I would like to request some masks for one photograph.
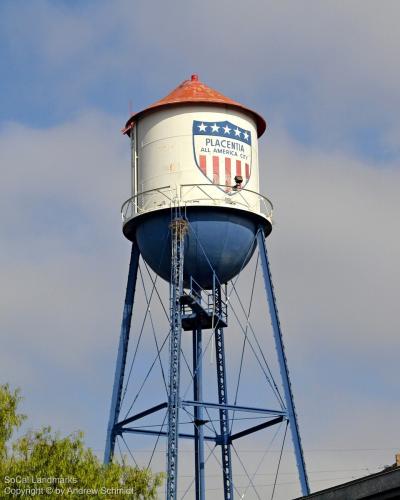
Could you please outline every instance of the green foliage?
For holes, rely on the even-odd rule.
[[[7,443],[12,436],[14,430],[18,429],[27,416],[17,413],[17,408],[22,398],[21,397],[17,388],[13,393],[10,389],[8,384],[0,385],[0,460],[6,459],[7,453]]]
[[[18,404],[21,399],[18,391],[12,393],[7,385],[0,387],[0,440],[1,451],[0,466],[0,498],[37,498],[58,499],[63,498],[83,500],[87,499],[120,500],[127,499],[148,500],[157,498],[157,491],[163,480],[162,474],[154,474],[150,471],[116,463],[104,466],[90,448],[86,448],[83,441],[83,434],[79,432],[63,438],[49,427],[45,427],[38,431],[27,433],[14,442],[10,451],[6,447],[13,431],[19,427],[25,417],[17,413]]]

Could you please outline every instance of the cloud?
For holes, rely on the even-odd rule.
[[[13,58],[4,57],[4,61],[10,61],[9,73],[17,75],[23,70],[30,73],[29,100],[26,88],[8,87],[8,94],[12,96],[19,90],[14,110],[18,104],[38,112],[45,93],[49,116],[74,116],[85,101],[111,112],[116,103],[122,110],[132,98],[134,109],[143,108],[195,71],[208,83],[240,101],[257,108],[270,121],[282,120],[285,126],[299,140],[308,144],[317,140],[328,149],[343,148],[358,153],[367,152],[382,160],[398,152],[385,138],[398,130],[398,118],[400,71],[396,63],[399,34],[395,22],[399,13],[398,2],[388,2],[378,8],[375,3],[354,0],[343,5],[333,2],[309,2],[306,10],[302,4],[251,1],[233,6],[225,0],[189,5],[180,1],[132,4],[125,0],[112,3],[104,2],[74,6],[43,1],[20,9],[16,3],[3,7],[3,38]]]
[[[400,272],[396,257],[400,250],[400,237],[395,229],[400,206],[397,190],[400,179],[399,165],[395,162],[378,169],[372,161],[364,161],[341,150],[328,153],[296,144],[281,131],[273,131],[260,156],[264,159],[263,189],[274,201],[276,222],[268,242],[277,297],[306,455],[310,470],[348,468],[363,464],[370,468],[393,461],[394,421],[382,427],[376,425],[383,407],[389,415],[397,404],[393,399],[399,345],[397,311]],[[319,475],[311,474],[313,489],[329,486],[336,481],[313,482]],[[363,448],[374,448],[367,458]]]
[[[110,359],[106,389],[111,390],[112,365],[116,349],[127,254],[130,250],[121,237],[119,207],[124,197],[130,196],[126,173],[129,178],[129,163],[124,141],[119,131],[119,120],[97,112],[88,112],[75,121],[47,129],[35,129],[15,124],[3,126],[0,137],[0,162],[4,166],[1,187],[1,216],[2,240],[0,264],[2,277],[1,297],[2,363],[1,378],[21,387],[35,425],[38,413],[44,417],[40,423],[50,422],[57,427],[69,422],[65,427],[71,431],[71,423],[77,422],[71,399],[77,393],[76,406],[104,391],[97,382],[104,377],[98,367]],[[54,416],[62,407],[64,411],[63,419]],[[107,402],[96,400],[103,408]],[[52,399],[42,399],[52,393]],[[120,279],[114,280],[121,273]]]
[[[271,193],[276,209],[276,225],[270,239],[272,251],[285,256],[284,268],[278,267],[277,271],[284,281],[285,291],[283,295],[298,312],[303,308],[306,331],[310,339],[326,334],[333,335],[337,342],[353,339],[364,347],[370,342],[375,342],[377,330],[382,335],[382,322],[389,341],[397,342],[396,299],[398,288],[399,269],[395,262],[395,255],[400,251],[400,237],[394,229],[400,208],[397,187],[400,180],[400,171],[396,162],[384,169],[341,152],[322,153],[294,145],[291,141],[273,134],[263,155],[267,166],[263,179],[266,192]]]
[[[72,122],[42,130],[14,124],[3,127],[0,139],[1,163],[7,165],[2,184],[2,326],[4,347],[2,351],[2,378],[22,387],[27,397],[26,406],[34,424],[48,422],[67,431],[81,426],[87,431],[89,441],[97,450],[102,447],[112,380],[129,249],[120,232],[118,209],[122,200],[128,196],[129,162],[127,142],[118,132],[119,119],[97,112],[89,112]],[[395,163],[383,169],[340,151],[333,154],[299,145],[281,130],[270,131],[262,150],[263,191],[271,196],[276,208],[276,221],[269,243],[273,273],[305,448],[361,447],[366,435],[375,446],[387,447],[394,437],[386,428],[376,432],[371,406],[396,409],[392,399],[398,351],[397,314],[399,237],[394,228],[399,206],[396,188],[400,171]],[[352,421],[362,421],[358,435],[342,433],[342,416],[350,411]],[[263,328],[266,312],[261,303],[263,289],[259,282],[256,326]],[[318,456],[322,463],[335,464],[337,459]],[[84,405],[83,418],[76,419],[76,408]],[[97,415],[83,403],[88,398]],[[150,347],[150,334],[143,345]],[[309,460],[314,468],[313,455],[310,451]],[[45,388],[45,393],[38,393],[38,387]],[[52,392],[51,401],[43,396]],[[242,397],[251,400],[242,389]],[[333,442],[327,436],[338,435]]]

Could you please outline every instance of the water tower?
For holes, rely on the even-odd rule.
[[[307,495],[309,489],[276,303],[272,284],[265,239],[271,232],[272,203],[259,192],[258,140],[267,127],[260,115],[202,83],[195,74],[168,95],[147,108],[131,116],[123,131],[131,140],[131,197],[122,207],[123,233],[132,243],[132,248],[105,452],[105,463],[113,458],[116,438],[126,432],[159,435],[167,440],[166,499],[177,499],[179,443],[182,438],[194,440],[195,486],[196,500],[205,500],[204,441],[209,440],[221,448],[221,476],[225,500],[234,498],[231,446],[235,440],[285,421],[291,432],[302,492]],[[258,246],[284,396],[284,405],[278,409],[229,404],[224,329],[229,330],[229,300],[225,286],[244,269]],[[139,262],[140,257],[159,276],[169,283],[169,368],[168,397],[157,405],[120,420],[120,409]],[[215,344],[215,363],[217,386],[214,401],[203,401],[203,331],[211,331]],[[191,369],[193,377],[193,399],[183,399],[180,392],[181,344],[183,331],[192,335],[193,360]],[[229,415],[233,412],[245,412],[264,416],[265,422],[233,434]],[[166,431],[160,432],[131,426],[164,409],[167,417]],[[211,409],[218,412],[218,431],[214,436],[204,435],[205,413]],[[180,411],[189,407],[193,413],[193,431],[190,435],[180,430]]]

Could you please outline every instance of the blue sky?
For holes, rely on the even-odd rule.
[[[275,226],[269,242],[274,276],[309,469],[346,470],[349,479],[356,469],[376,469],[393,461],[394,449],[400,446],[396,424],[400,406],[394,382],[398,376],[398,315],[400,238],[398,234],[400,170],[400,68],[397,61],[400,36],[396,23],[400,13],[396,1],[300,2],[167,2],[96,1],[62,2],[37,0],[33,2],[3,1],[0,6],[0,65],[1,261],[1,380],[21,387],[32,426],[48,423],[64,432],[83,428],[90,446],[99,451],[103,446],[130,245],[121,234],[119,207],[129,195],[129,145],[120,132],[131,108],[138,111],[161,97],[195,72],[209,85],[264,115],[269,126],[260,143],[262,190],[275,203]],[[310,473],[314,489],[331,484]],[[349,452],[312,451],[338,449]],[[374,447],[374,452],[355,451]]]

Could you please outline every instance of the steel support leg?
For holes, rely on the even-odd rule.
[[[273,286],[264,234],[261,227],[257,233],[257,238],[263,273],[265,287],[267,296],[271,319],[273,332],[278,358],[285,397],[289,421],[294,448],[301,487],[303,495],[308,495],[310,491],[298,425],[293,396],[290,380],[280,324],[279,319],[277,306]]]
[[[170,296],[171,302],[171,310],[170,315],[171,321],[170,344],[170,372],[169,387],[168,410],[168,437],[167,460],[167,483],[166,500],[176,500],[177,496],[178,476],[178,452],[179,422],[179,413],[180,401],[179,397],[180,375],[181,339],[182,324],[180,299],[183,293],[184,240],[187,227],[187,222],[181,218],[177,210],[174,216],[171,225],[171,240],[172,252]]]
[[[233,500],[233,495],[232,468],[230,441],[229,416],[228,410],[220,408],[219,412],[221,439],[220,446],[221,444],[223,477],[224,500]],[[224,341],[224,329],[217,326],[215,333],[216,363],[217,371],[218,393],[219,404],[228,404],[226,377]],[[221,289],[219,285],[215,287],[215,309],[220,315],[222,311],[221,293]]]
[[[205,480],[204,445],[204,432],[203,407],[195,405],[194,410],[195,461],[195,482],[196,500],[205,500]],[[193,392],[194,400],[199,402],[203,400],[202,381],[202,331],[200,327],[199,329],[193,331],[193,380],[194,390]]]
[[[120,409],[123,383],[131,323],[132,312],[136,286],[139,256],[140,256],[138,248],[133,243],[131,254],[126,293],[120,335],[119,345],[115,373],[113,390],[109,417],[104,458],[104,463],[109,463],[112,459],[114,454],[115,440],[116,439],[115,426],[118,421]]]

